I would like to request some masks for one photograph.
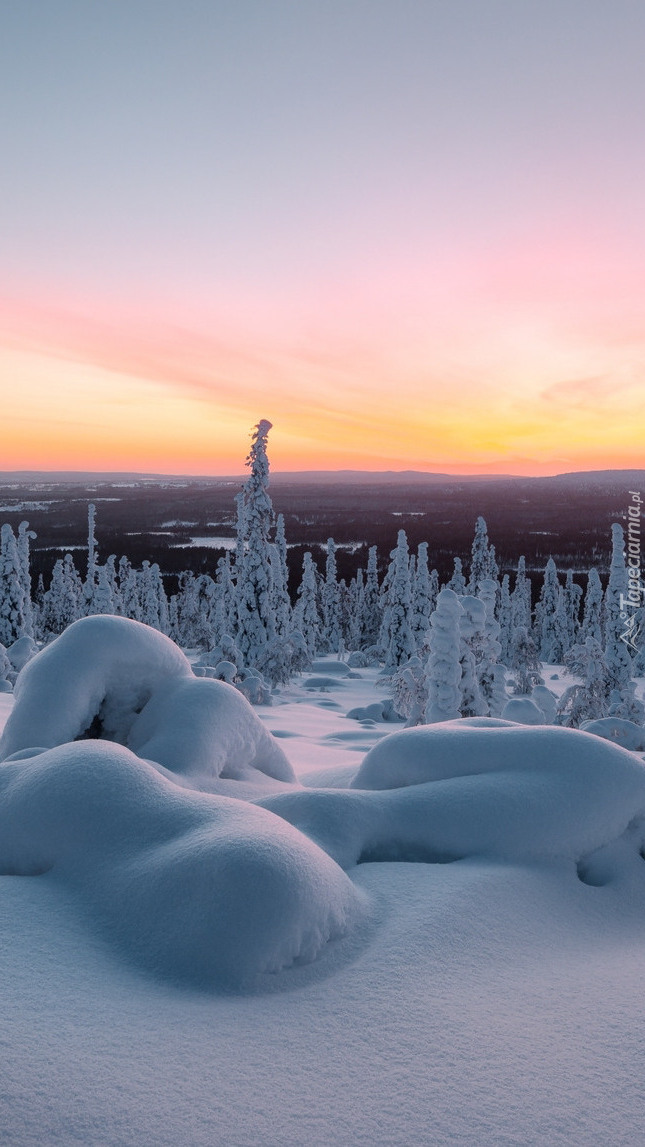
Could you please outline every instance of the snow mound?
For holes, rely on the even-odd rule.
[[[101,615],[84,618],[72,624],[59,637],[25,665],[16,681],[14,706],[0,741],[0,760],[21,749],[36,745],[51,747],[69,742],[89,734],[125,743],[133,721],[158,687],[168,680],[193,676],[189,662],[174,642],[150,627],[125,618]]]
[[[14,642],[7,650],[7,654],[13,668],[16,672],[20,672],[24,667],[38,652],[38,647],[33,639],[27,635],[23,635]]]
[[[606,739],[630,751],[641,752],[645,751],[645,729],[633,722],[625,719],[606,717],[585,722],[581,727],[585,731]]]
[[[85,741],[46,750],[33,757],[5,763],[0,770],[0,872],[5,875],[32,875],[48,871],[69,885],[83,898],[101,932],[109,937],[134,960],[161,975],[205,987],[258,989],[269,974],[315,960],[329,941],[340,938],[365,915],[366,900],[332,859],[298,830],[270,812],[243,801],[189,792],[174,785],[124,747],[107,742]]]
[[[321,674],[329,676],[346,677],[351,677],[358,676],[351,673],[351,668],[343,662],[336,660],[325,660],[314,661],[311,666],[311,671],[315,674]]]
[[[141,757],[157,762],[175,773],[195,777],[201,776],[247,779],[250,771],[257,770],[281,781],[295,782],[296,778],[292,768],[276,739],[271,735],[244,696],[233,686],[214,679],[194,677],[170,681],[156,691],[132,725],[127,741],[128,747]]]
[[[528,697],[513,697],[507,702],[502,712],[502,718],[511,721],[527,725],[538,725],[546,723],[546,717],[544,712],[535,701]]]
[[[299,790],[261,799],[261,803],[302,829],[344,867],[367,861],[401,860],[437,863],[469,857],[490,857],[517,862],[566,860],[574,865],[631,831],[634,856],[645,840],[645,767],[632,753],[581,731],[549,726],[527,727],[508,723],[478,724],[456,721],[402,730],[383,739],[369,751],[347,791]]]

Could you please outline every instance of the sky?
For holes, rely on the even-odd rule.
[[[263,417],[274,423],[268,443],[273,470],[352,469],[534,474],[645,466],[645,68],[645,4],[638,0],[231,0],[0,0],[0,155],[0,396],[3,428],[1,469],[80,469],[201,474],[242,473],[251,429]]]

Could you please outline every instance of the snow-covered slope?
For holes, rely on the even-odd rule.
[[[115,709],[110,673],[94,689],[92,706],[71,697],[65,718],[37,710],[56,691],[41,655],[17,692],[0,768],[0,970],[3,986],[3,1084],[0,1106],[0,1138],[9,1144],[314,1145],[633,1144],[642,1138],[643,1012],[641,984],[645,968],[645,771],[640,757],[589,734],[476,719],[404,731],[383,722],[347,720],[345,711],[374,702],[375,671],[347,681],[330,671],[320,692],[294,684],[260,714],[212,705],[212,691],[196,693],[182,662],[128,710],[123,670]],[[230,763],[252,743],[281,746],[300,781]],[[75,737],[92,725],[103,737],[30,750],[28,709],[34,714],[36,742],[77,712]],[[211,792],[200,791],[207,768],[200,754],[218,737],[228,746],[229,763],[211,766]],[[246,722],[251,732],[236,740],[229,726]]]

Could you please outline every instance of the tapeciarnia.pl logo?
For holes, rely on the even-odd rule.
[[[633,649],[639,651],[636,642],[639,632],[639,624],[636,611],[644,604],[645,586],[642,581],[641,566],[641,515],[642,497],[639,491],[629,491],[632,500],[627,512],[626,562],[627,572],[627,594],[620,593],[620,617],[627,623],[624,631],[619,638]]]

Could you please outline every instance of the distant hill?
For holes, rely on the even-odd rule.
[[[520,483],[564,486],[635,489],[643,489],[645,485],[645,470],[601,470],[572,472],[550,476],[536,476],[493,474],[455,474],[409,470],[399,471],[369,471],[344,469],[335,471],[318,470],[285,472],[271,471],[272,485],[345,485],[376,486],[447,485],[503,483]],[[158,474],[130,472],[42,471],[0,471],[0,484],[18,483],[32,486],[38,484],[58,484],[93,485],[121,483],[196,483],[212,485],[240,484],[248,474],[219,476]]]

